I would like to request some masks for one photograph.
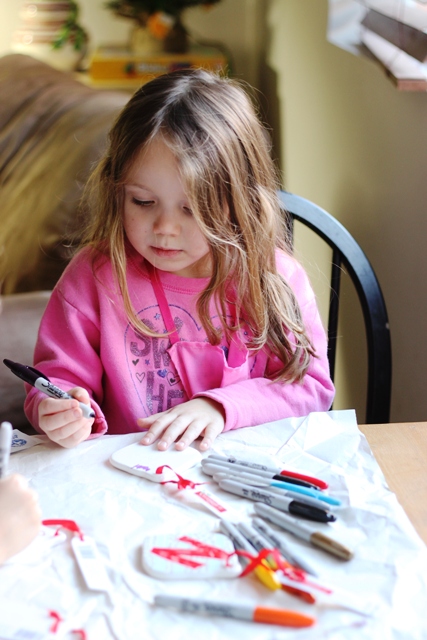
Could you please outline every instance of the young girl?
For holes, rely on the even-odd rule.
[[[209,448],[220,432],[329,409],[334,395],[326,355],[326,340],[311,287],[303,268],[290,255],[276,193],[277,183],[265,132],[246,93],[236,83],[201,70],[184,70],[159,77],[140,88],[122,111],[111,131],[108,150],[88,183],[92,219],[83,248],[72,260],[54,290],[40,328],[34,364],[57,385],[69,391],[75,400],[51,399],[29,386],[25,409],[32,424],[62,446],[71,447],[91,436],[109,433],[115,434],[146,430],[142,444],[158,441],[158,449],[185,448],[201,435],[201,450]],[[97,417],[83,418],[78,402],[90,403]]]

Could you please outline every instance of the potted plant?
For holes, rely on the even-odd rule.
[[[20,13],[21,22],[13,36],[12,45],[12,50],[18,53],[24,53],[40,59],[58,68],[65,70],[75,70],[85,53],[87,42],[87,34],[78,21],[78,4],[73,0],[39,0],[33,3],[27,0],[22,2]]]
[[[69,1],[68,15],[52,43],[53,49],[59,49],[69,42],[74,50],[78,52],[83,51],[87,42],[87,33],[78,22],[79,10],[77,3],[73,0]]]
[[[184,53],[188,47],[188,34],[182,22],[182,13],[187,8],[199,5],[210,6],[220,1],[218,0],[108,0],[105,4],[106,8],[112,10],[116,15],[131,19],[135,24],[131,41],[131,47],[135,50],[141,51],[148,47],[152,50],[161,49],[168,52],[177,53]]]

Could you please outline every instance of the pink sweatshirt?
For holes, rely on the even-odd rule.
[[[106,258],[101,260],[94,275],[88,249],[83,249],[72,260],[54,289],[41,323],[33,364],[65,391],[80,385],[88,390],[96,416],[92,434],[120,434],[139,431],[135,420],[162,411],[188,400],[168,354],[169,338],[152,338],[137,333],[127,320],[110,263]],[[325,411],[330,408],[334,395],[326,354],[327,340],[318,312],[315,297],[303,268],[291,257],[277,251],[278,271],[285,276],[300,304],[306,328],[316,350],[317,357],[313,358],[302,382],[286,383],[273,382],[264,376],[278,370],[280,363],[266,352],[250,353],[250,378],[221,388],[207,389],[197,394],[214,399],[224,407],[226,418],[225,430],[255,425],[293,416],[302,416],[314,411]],[[181,341],[208,342],[196,309],[197,296],[207,284],[207,279],[191,279],[160,271],[160,277]],[[127,280],[132,303],[141,320],[160,334],[166,331],[143,258],[132,249],[129,253]],[[28,385],[25,412],[32,425],[40,431],[38,423],[38,405],[45,395]],[[212,318],[215,324],[216,312],[212,303]],[[227,346],[224,340],[221,347],[227,352]]]

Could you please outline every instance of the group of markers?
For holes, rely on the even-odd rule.
[[[235,524],[223,517],[220,522],[221,532],[231,539],[236,550],[246,552],[248,557],[240,557],[241,562],[246,568],[254,556],[265,557],[255,566],[254,574],[267,587],[273,590],[282,589],[310,604],[317,602],[312,592],[317,589],[330,594],[330,589],[317,580],[317,575],[308,562],[287,545],[286,541],[271,527],[269,522],[343,560],[350,560],[353,555],[352,551],[322,531],[316,531],[301,522],[301,518],[317,522],[327,523],[335,521],[337,517],[330,511],[341,504],[339,500],[324,492],[329,487],[323,480],[295,472],[216,454],[212,454],[201,461],[203,473],[212,477],[224,491],[253,500],[256,515],[250,524],[243,522]],[[169,595],[157,595],[154,600],[156,605],[176,608],[183,612],[216,615],[237,619],[296,627],[306,627],[314,624],[315,618],[296,611],[196,599]],[[273,550],[278,551],[276,557],[271,555]]]
[[[212,477],[224,491],[255,501],[254,509],[257,515],[273,523],[282,529],[344,560],[350,560],[353,555],[351,550],[322,531],[315,531],[301,523],[300,518],[324,523],[335,522],[336,516],[330,511],[335,507],[340,506],[341,502],[323,491],[329,486],[323,480],[296,472],[268,466],[235,458],[212,454],[202,460],[202,471]],[[302,566],[300,560],[293,563],[311,573],[307,566]],[[271,540],[271,533],[265,537]]]

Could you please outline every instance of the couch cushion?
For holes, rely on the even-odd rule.
[[[4,358],[24,364],[33,365],[33,354],[40,321],[50,296],[50,291],[42,291],[2,296],[0,300],[0,403],[0,421],[10,421],[14,427],[30,434],[29,424],[24,414],[23,407],[25,396],[24,383],[9,370],[3,363]]]
[[[84,85],[69,73],[63,72],[29,56],[18,54],[0,56],[0,280],[3,294],[26,291],[52,289],[70,257],[69,247],[80,239],[82,222],[77,213],[83,185],[93,164],[105,148],[108,132],[118,113],[130,98],[129,93],[114,91],[99,91]]]

